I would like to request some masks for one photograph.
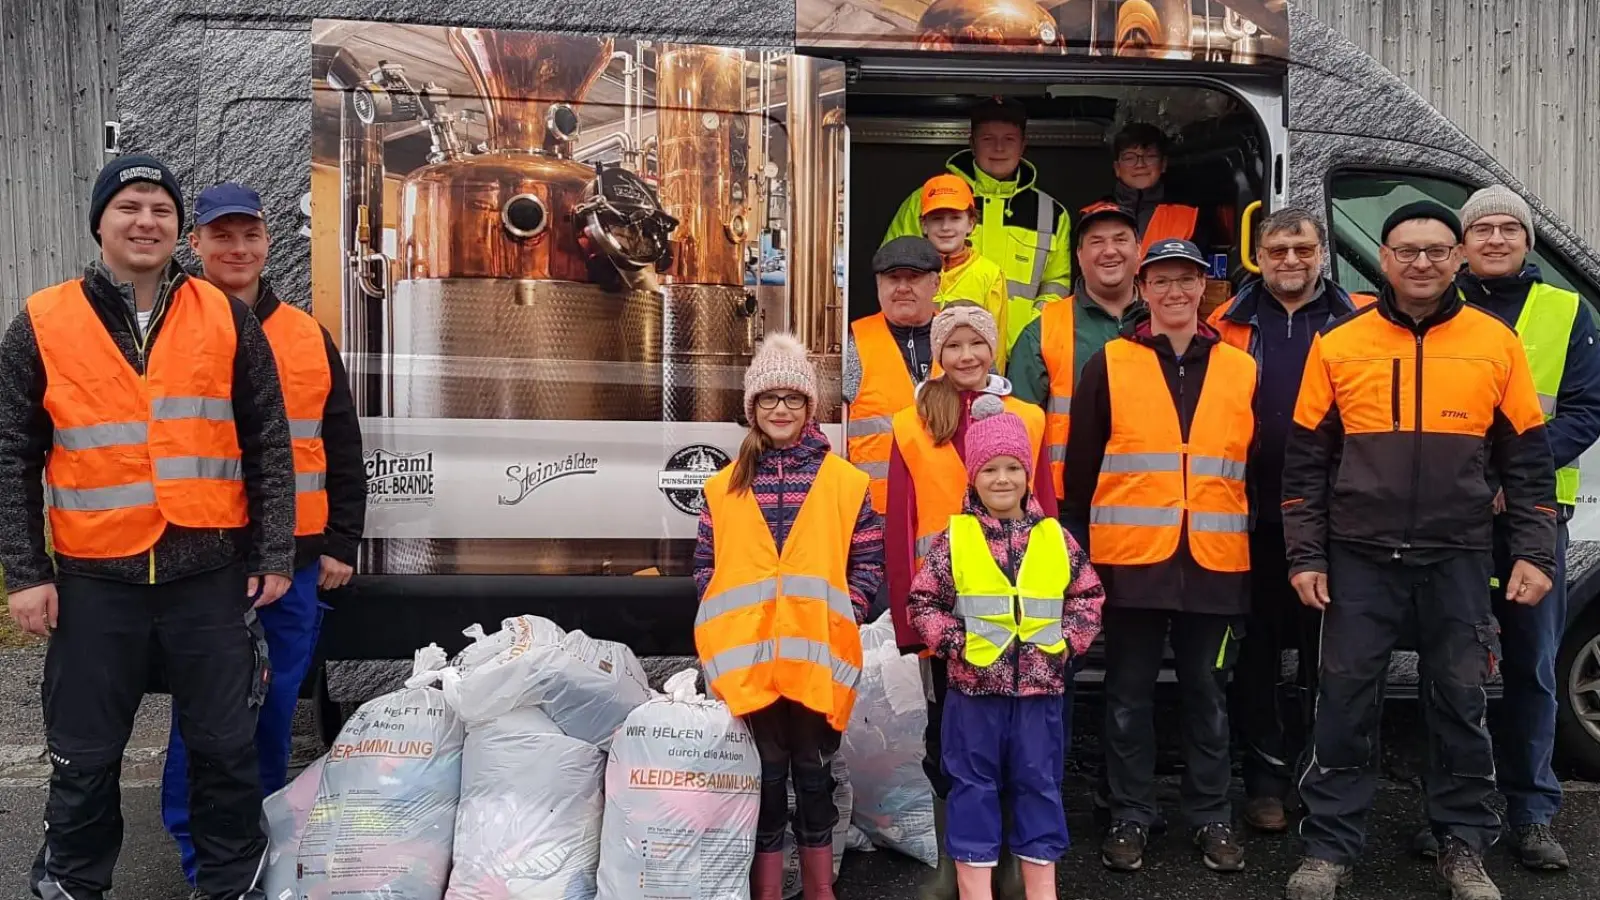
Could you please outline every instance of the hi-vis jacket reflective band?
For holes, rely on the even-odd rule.
[[[917,529],[915,544],[915,560],[918,568],[936,536],[948,526],[950,517],[961,513],[968,485],[967,470],[953,444],[935,446],[913,404],[894,415],[893,435],[915,486]],[[1035,405],[1007,396],[1002,399],[1007,411],[1017,414],[1025,424],[1030,441],[1030,451],[1037,460],[1044,439],[1045,423],[1044,413]]]
[[[868,489],[868,476],[835,455],[827,455],[779,552],[752,491],[730,495],[731,465],[708,480],[703,491],[715,527],[713,575],[701,601],[695,623],[696,648],[710,686],[736,716],[748,715],[785,697],[825,716],[832,727],[842,732],[849,722],[862,665],[862,649],[847,582],[847,560],[855,524]]]
[[[327,460],[322,436],[323,416],[332,383],[325,343],[320,326],[312,316],[287,304],[279,304],[262,326],[273,352],[282,387],[292,440],[296,485],[296,536],[320,535],[327,527],[329,508],[326,487]]]
[[[230,301],[218,289],[191,277],[172,292],[157,342],[149,351],[143,378],[131,366],[92,307],[78,279],[36,293],[26,301],[47,380],[43,401],[55,433],[45,472],[52,538],[57,552],[91,560],[139,555],[153,547],[169,523],[192,528],[235,528],[245,526],[248,516],[232,398],[237,332]]]
[[[1178,204],[1159,204],[1153,214],[1141,237],[1140,250],[1140,259],[1145,255],[1153,244],[1159,241],[1173,239],[1189,240],[1193,238],[1198,219],[1199,211],[1196,207]]]
[[[952,573],[957,594],[954,613],[963,619],[966,631],[964,659],[979,668],[994,664],[1015,639],[1035,645],[1047,654],[1062,654],[1067,647],[1062,629],[1064,593],[1071,581],[1070,562],[1060,522],[1047,517],[1033,527],[1015,585],[994,561],[989,544],[975,515],[954,515],[949,522]]]
[[[881,515],[887,511],[887,478],[892,442],[892,416],[914,402],[915,386],[884,315],[881,312],[852,322],[851,327],[854,346],[861,366],[861,379],[856,401],[848,405],[847,454],[850,461],[871,477],[871,493],[873,508]],[[935,378],[942,372],[935,360],[931,370]]]
[[[1516,329],[1526,354],[1541,408],[1547,422],[1555,416],[1571,333],[1581,301],[1579,295],[1542,283],[1534,283],[1530,290],[1516,324]],[[1579,483],[1579,468],[1575,463],[1557,470],[1557,502],[1575,506]]]
[[[1070,412],[1075,371],[1075,298],[1070,296],[1060,302],[1048,305],[1040,317],[1040,348],[1049,378],[1049,395],[1045,405],[1046,419],[1046,438],[1049,448],[1049,461],[1053,487],[1058,498],[1064,497],[1064,467],[1070,424]]]
[[[1155,351],[1120,337],[1105,346],[1111,409],[1111,430],[1090,512],[1091,558],[1095,564],[1138,565],[1161,562],[1175,554],[1187,511],[1189,549],[1198,564],[1215,572],[1249,571],[1248,516],[1246,461],[1254,430],[1253,396],[1256,385],[1255,363],[1248,354],[1220,341],[1212,347],[1187,446],[1183,441],[1179,418]]]

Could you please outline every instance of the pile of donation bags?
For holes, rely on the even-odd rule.
[[[747,727],[720,702],[697,693],[698,671],[679,671],[656,693],[631,649],[524,615],[488,635],[477,625],[465,632],[473,641],[452,664],[436,645],[417,652],[412,675],[401,689],[368,701],[345,725],[332,749],[262,807],[270,846],[263,887],[272,900],[748,900],[761,782],[760,761]],[[931,790],[921,768],[924,713],[916,658],[898,655],[887,619],[862,628],[866,662],[854,716],[834,766],[841,819],[834,836],[835,874],[850,834],[934,864]],[[792,836],[784,897],[801,892]],[[919,700],[907,710],[906,691]]]

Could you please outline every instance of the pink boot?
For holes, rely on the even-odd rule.
[[[799,848],[799,857],[803,895],[803,900],[836,900],[833,888],[833,851],[831,845],[814,848]]]
[[[759,852],[755,854],[751,877],[751,888],[752,900],[782,900],[782,890],[784,871],[784,854],[780,851],[773,852]]]

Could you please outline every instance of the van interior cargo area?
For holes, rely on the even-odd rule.
[[[878,83],[863,81],[849,86],[845,117],[850,130],[850,172],[848,184],[848,312],[851,320],[878,310],[870,260],[901,203],[928,178],[946,170],[947,159],[968,146],[970,108],[981,98],[1003,93],[1025,104],[1029,114],[1025,158],[1037,169],[1037,186],[1057,199],[1076,217],[1081,208],[1114,193],[1112,138],[1126,123],[1147,122],[1166,130],[1171,142],[1165,197],[1199,207],[1213,239],[1203,252],[1226,255],[1236,264],[1240,215],[1248,204],[1265,196],[1270,153],[1257,114],[1236,96],[1221,89],[1197,85],[1092,83],[1064,85],[964,84],[920,85],[914,94],[904,82]]]

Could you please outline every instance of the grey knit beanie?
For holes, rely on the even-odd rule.
[[[1518,220],[1526,231],[1529,250],[1533,247],[1535,234],[1530,207],[1522,197],[1503,185],[1494,185],[1474,192],[1461,209],[1461,220],[1463,228],[1469,230],[1476,221],[1491,215],[1508,215]]]
[[[814,413],[818,398],[816,372],[805,347],[796,337],[786,332],[772,332],[767,335],[756,349],[743,380],[745,414],[751,423],[755,422],[755,404],[759,395],[766,392],[787,389],[807,396]]]

